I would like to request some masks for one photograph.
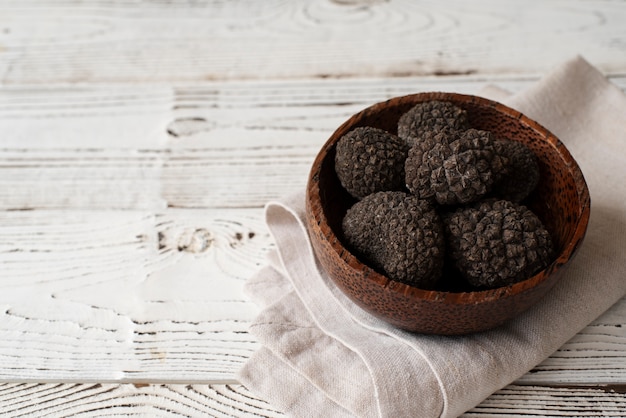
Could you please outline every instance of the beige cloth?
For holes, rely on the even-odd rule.
[[[249,329],[262,344],[238,374],[240,381],[255,393],[289,415],[337,417],[455,417],[478,404],[489,395],[525,374],[626,294],[626,221],[624,176],[626,171],[626,96],[583,59],[578,56],[556,68],[536,84],[516,95],[504,98],[497,88],[486,89],[483,95],[497,98],[543,124],[563,141],[582,168],[590,189],[592,205],[591,217],[586,240],[561,280],[542,301],[523,314],[494,330],[461,337],[431,336],[406,333],[385,324],[355,306],[318,270],[303,223],[304,193],[266,205],[266,220],[276,242],[277,251],[271,254],[270,263],[246,283],[246,291],[263,309]]]

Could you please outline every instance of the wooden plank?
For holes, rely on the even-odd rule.
[[[376,101],[415,90],[415,84],[411,80],[389,83],[380,80],[370,83],[279,82],[259,83],[209,83],[199,87],[159,88],[155,89],[111,87],[8,88],[0,96],[0,131],[4,132],[0,149],[0,209],[161,209],[165,207],[260,207],[269,200],[303,187],[312,161],[318,149],[332,130],[353,113]],[[422,88],[435,89],[451,87],[441,83],[424,83]],[[477,87],[477,82],[464,83],[465,88]]]
[[[101,83],[119,82],[140,83],[272,78],[395,76],[423,76],[457,74],[537,74],[576,54],[582,54],[605,71],[623,71],[626,60],[623,23],[626,19],[626,10],[620,1],[581,0],[574,2],[501,2],[494,0],[468,3],[461,0],[443,2],[379,1],[247,1],[225,2],[214,0],[151,2],[120,1],[112,2],[68,0],[6,0],[2,6],[2,24],[0,78],[2,84]]]
[[[8,88],[0,96],[0,130],[3,134],[0,149],[0,210],[51,209],[120,209],[159,210],[168,206],[180,208],[215,208],[262,207],[267,201],[303,188],[313,159],[319,148],[336,127],[351,115],[367,106],[390,97],[421,91],[444,90],[475,93],[485,84],[484,80],[428,80],[413,78],[409,79],[333,80],[319,81],[206,83],[201,86],[152,89],[141,87],[64,87],[44,89]],[[503,78],[498,84],[515,91],[529,84],[530,80]],[[622,87],[626,86],[626,78],[620,77],[613,79]]]
[[[94,380],[109,381],[139,381],[144,380],[202,382],[229,380],[259,345],[247,331],[247,325],[258,311],[242,293],[242,285],[265,261],[264,256],[274,243],[262,221],[261,208],[247,209],[169,209],[159,213],[132,211],[20,211],[0,212],[0,326],[0,381]],[[625,299],[521,379],[525,383],[626,383],[626,303]]]
[[[220,210],[185,211],[170,209],[158,214],[132,211],[26,211],[0,212],[0,379],[6,381],[88,380],[119,381],[145,379],[194,382],[230,379],[257,346],[253,337],[247,334],[247,326],[257,311],[242,294],[242,284],[264,261],[265,252],[272,245],[268,232],[260,220],[260,209],[241,209],[226,213]]]
[[[626,398],[623,386],[588,387],[566,386],[547,387],[511,385],[493,394],[478,406],[462,415],[462,418],[503,416],[528,417],[544,416],[557,417],[623,417],[626,410]]]
[[[284,416],[262,400],[258,400],[243,387],[237,384],[223,385],[167,385],[127,384],[121,385],[96,383],[94,384],[8,384],[0,385],[0,415],[14,417],[37,416],[53,416],[57,417],[82,416],[150,416],[167,417],[194,416],[227,417],[279,417]]]
[[[177,416],[246,417],[283,417],[281,413],[239,384],[192,385],[104,384],[72,384],[68,383],[28,384],[0,384],[0,414],[16,417],[29,416],[98,416],[107,415],[172,417]],[[623,417],[626,404],[623,387],[548,387],[512,385],[497,392],[476,407],[461,416],[465,418],[503,416],[595,417]]]

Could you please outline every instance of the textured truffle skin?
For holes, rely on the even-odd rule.
[[[359,127],[347,133],[336,143],[335,170],[342,185],[351,195],[357,198],[362,198],[372,193],[380,191],[399,191],[404,189],[404,165],[408,150],[406,142],[397,136],[378,128],[366,127]]]
[[[442,101],[433,101],[435,100],[418,104],[402,115],[398,122],[398,136],[406,140],[411,145],[420,140],[426,135],[446,129],[450,129],[456,131],[461,131],[469,128],[468,120],[466,111],[451,103]]]
[[[451,156],[452,152],[450,147],[450,143],[458,139],[460,135],[455,131],[445,131],[437,133],[433,133],[425,136],[411,147],[408,153],[405,163],[405,177],[406,185],[409,191],[422,199],[434,199],[435,192],[431,185],[431,178],[433,171],[442,167],[445,160]]]
[[[493,194],[500,198],[513,201],[518,203],[525,199],[536,187],[539,182],[540,176],[540,172],[537,159],[533,152],[525,145],[518,141],[501,139],[496,142],[500,145],[501,152],[508,160],[508,165],[506,169],[493,186]]]
[[[425,289],[432,288],[441,276],[445,244],[441,219],[430,203],[415,196],[402,192],[379,192],[367,196],[353,205],[347,212],[342,223],[343,233],[348,245],[362,261],[394,280]]]
[[[537,216],[526,207],[506,200],[487,199],[477,203],[473,206],[459,209],[443,216],[448,255],[458,269],[472,286],[493,288],[512,284],[528,278],[548,265],[553,252],[553,245],[549,234]]]
[[[439,204],[446,205],[466,204],[478,200],[490,192],[494,183],[502,174],[508,162],[502,154],[496,141],[490,132],[473,129],[469,129],[459,133],[445,129],[441,132],[428,137],[417,143],[409,150],[405,166],[405,178],[407,187],[411,193],[425,199],[434,198]]]

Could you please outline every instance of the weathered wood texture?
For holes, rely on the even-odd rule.
[[[132,87],[8,87],[0,94],[0,210],[52,209],[120,209],[161,210],[167,207],[182,208],[226,208],[261,207],[269,200],[303,188],[312,161],[319,148],[337,126],[354,113],[376,102],[395,96],[421,91],[452,91],[474,93],[486,84],[482,79],[425,80],[420,78],[397,79],[206,83],[192,87],[154,88]],[[514,79],[503,79],[497,83],[514,91],[529,83]],[[619,83],[626,84],[625,78],[613,78]]]
[[[204,416],[225,418],[280,417],[284,415],[237,384],[207,385],[158,385],[72,384],[0,384],[0,415],[15,417],[59,417],[142,416],[159,417]],[[512,385],[493,394],[480,405],[464,414],[462,418],[472,418],[500,416],[512,416],[591,417],[622,417],[626,408],[626,398],[623,387],[544,387]]]
[[[522,74],[542,72],[574,54],[583,54],[606,72],[622,72],[626,64],[625,20],[626,10],[622,1],[603,0],[502,2],[497,0],[485,0],[478,2],[454,1],[368,0],[260,1],[180,0],[141,2],[126,0],[112,2],[67,0],[5,0],[1,6],[0,49],[0,80],[5,84],[18,84],[106,82],[158,82],[272,78],[387,76],[466,74]]]
[[[268,201],[303,188],[314,154],[336,126],[361,108],[389,97],[432,90],[474,93],[490,82],[517,92],[557,63],[580,53],[626,88],[626,2],[610,0],[504,2],[340,0],[258,1],[179,0],[155,1],[4,0],[0,6],[0,380],[0,414],[6,416],[282,416],[234,381],[234,373],[258,345],[245,329],[257,310],[242,294],[242,284],[262,263],[272,240],[262,221],[262,206]],[[495,394],[466,416],[624,416],[626,371],[626,299],[622,301],[519,381]]]

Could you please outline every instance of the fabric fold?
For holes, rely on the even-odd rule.
[[[423,356],[411,350],[407,350],[406,345],[387,335],[359,326],[350,312],[354,307],[337,289],[317,266],[303,221],[304,215],[304,195],[300,193],[292,197],[291,207],[280,203],[269,203],[266,208],[266,219],[276,243],[281,264],[299,299],[314,322],[321,330],[339,341],[355,354],[353,361],[362,362],[367,367],[369,378],[373,380],[374,391],[373,398],[368,394],[360,400],[360,404],[366,405],[373,402],[366,410],[370,413],[378,412],[378,416],[408,416],[415,411],[415,405],[421,405],[429,410],[441,409],[443,402],[439,393],[439,382]],[[330,369],[335,371],[346,367],[345,363],[337,362],[334,367],[330,362]],[[413,389],[420,386],[429,390],[417,391]],[[394,370],[401,373],[389,374],[387,370]],[[424,398],[421,393],[428,393]]]

